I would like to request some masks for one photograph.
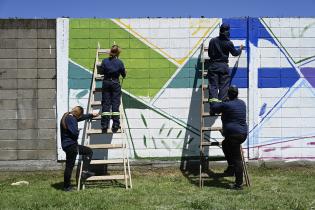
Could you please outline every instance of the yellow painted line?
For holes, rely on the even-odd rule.
[[[203,38],[200,38],[198,42],[195,45],[189,52],[188,55],[181,59],[178,59],[177,62],[181,64],[185,62],[185,60],[189,58],[190,57],[192,52],[198,47],[202,40],[204,38],[205,38],[208,33],[212,32],[219,23],[219,20],[217,20],[202,36]],[[212,31],[209,30],[213,29],[212,30]]]
[[[180,59],[175,59],[161,48],[156,45],[152,43],[146,38],[134,30],[132,29],[130,25],[126,24],[119,19],[114,19],[118,22],[124,26],[125,28],[130,30],[139,37],[144,40],[157,49],[163,53],[167,58],[172,60],[176,62],[177,64],[181,65],[189,58],[191,54],[200,44],[204,37],[205,39],[206,35],[214,30],[216,25],[218,25],[220,20],[219,19],[214,22],[212,26],[209,27],[198,41],[194,46],[189,52],[187,55]],[[200,31],[200,27],[196,29]]]
[[[166,52],[161,48],[154,44],[149,41],[147,40],[149,39],[147,39],[137,32],[130,27],[130,24],[129,26],[121,21],[120,19],[114,19],[117,21],[121,24],[128,28],[130,30],[135,34],[140,37],[140,38],[144,40],[154,47],[160,51],[164,54],[165,54],[167,58],[171,59],[177,63],[176,59],[173,58]]]

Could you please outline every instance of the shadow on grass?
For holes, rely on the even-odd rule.
[[[230,180],[225,179],[226,175],[223,173],[216,173],[210,169],[208,168],[209,169],[204,169],[202,175],[204,183],[204,187],[228,188],[230,186],[228,185],[232,183]],[[199,160],[193,159],[186,159],[185,162],[185,167],[181,168],[181,172],[190,183],[194,185],[199,186]]]
[[[51,184],[51,187],[55,188],[57,190],[63,190],[64,189],[63,184],[65,183],[61,182],[56,182],[58,183]]]

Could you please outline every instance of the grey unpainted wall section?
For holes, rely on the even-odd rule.
[[[56,161],[57,157],[56,142],[56,19],[0,19],[0,161],[41,160],[51,160]]]

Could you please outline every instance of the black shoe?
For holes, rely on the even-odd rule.
[[[81,179],[82,177],[82,179],[86,179],[90,177],[95,175],[95,173],[93,172],[86,171],[82,171]]]
[[[106,127],[102,128],[102,133],[107,133],[108,129],[109,128]]]
[[[72,190],[74,189],[70,186],[68,187],[64,187],[63,191],[68,192],[74,191]]]
[[[235,172],[234,166],[228,166],[226,170],[224,170],[224,174],[227,176],[234,176]]]
[[[243,190],[243,189],[242,185],[235,184],[231,184],[233,185],[230,185],[229,189],[236,190]]]
[[[120,129],[122,128],[118,125],[114,125],[116,126],[112,126],[112,132],[115,133]]]

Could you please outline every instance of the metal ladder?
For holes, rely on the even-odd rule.
[[[127,137],[125,132],[124,113],[123,108],[123,104],[121,101],[120,110],[120,114],[121,128],[115,133],[108,129],[107,133],[102,133],[102,129],[92,129],[92,121],[98,120],[99,121],[101,120],[101,116],[92,119],[87,121],[85,126],[84,133],[84,140],[83,145],[90,147],[92,149],[105,149],[109,150],[114,149],[118,149],[122,150],[122,158],[112,159],[95,160],[91,160],[91,165],[123,164],[123,169],[124,173],[121,175],[111,175],[93,176],[83,180],[81,178],[83,166],[82,160],[79,165],[79,174],[77,184],[78,184],[77,188],[78,192],[81,188],[85,190],[85,181],[96,181],[119,180],[124,180],[126,189],[132,188],[132,184],[130,167],[129,158],[127,151]],[[100,55],[104,55],[109,54],[109,49],[97,49],[92,81],[88,104],[87,113],[92,113],[93,109],[101,106],[101,101],[95,101],[95,93],[102,92],[102,88],[96,88],[96,81],[103,81],[103,76],[98,73],[98,69],[101,63]],[[93,135],[103,135],[105,139],[109,134],[114,136],[117,135],[121,135],[121,143],[117,144],[90,144],[90,137]]]
[[[205,58],[204,54],[209,49],[205,48],[204,43],[202,43],[201,48],[200,58],[201,66],[201,75],[202,80],[201,87],[201,105],[200,120],[201,118],[200,125],[200,143],[199,147],[200,151],[199,178],[199,187],[202,188],[204,184],[204,177],[202,172],[204,171],[204,167],[206,166],[208,167],[209,162],[208,164],[207,156],[205,153],[205,149],[206,147],[217,146],[221,147],[222,146],[222,142],[214,141],[207,140],[205,137],[206,132],[209,131],[221,132],[222,131],[222,127],[207,127],[205,124],[205,118],[210,117],[210,112],[205,112],[205,105],[209,102],[207,97],[206,96],[205,91],[208,90],[208,86],[205,82],[205,78],[207,75],[207,69],[205,69],[205,64],[206,60],[209,60],[209,58]],[[243,150],[241,146],[241,153],[244,171],[245,182],[248,187],[250,186],[250,180],[248,174],[247,167],[243,154]]]

